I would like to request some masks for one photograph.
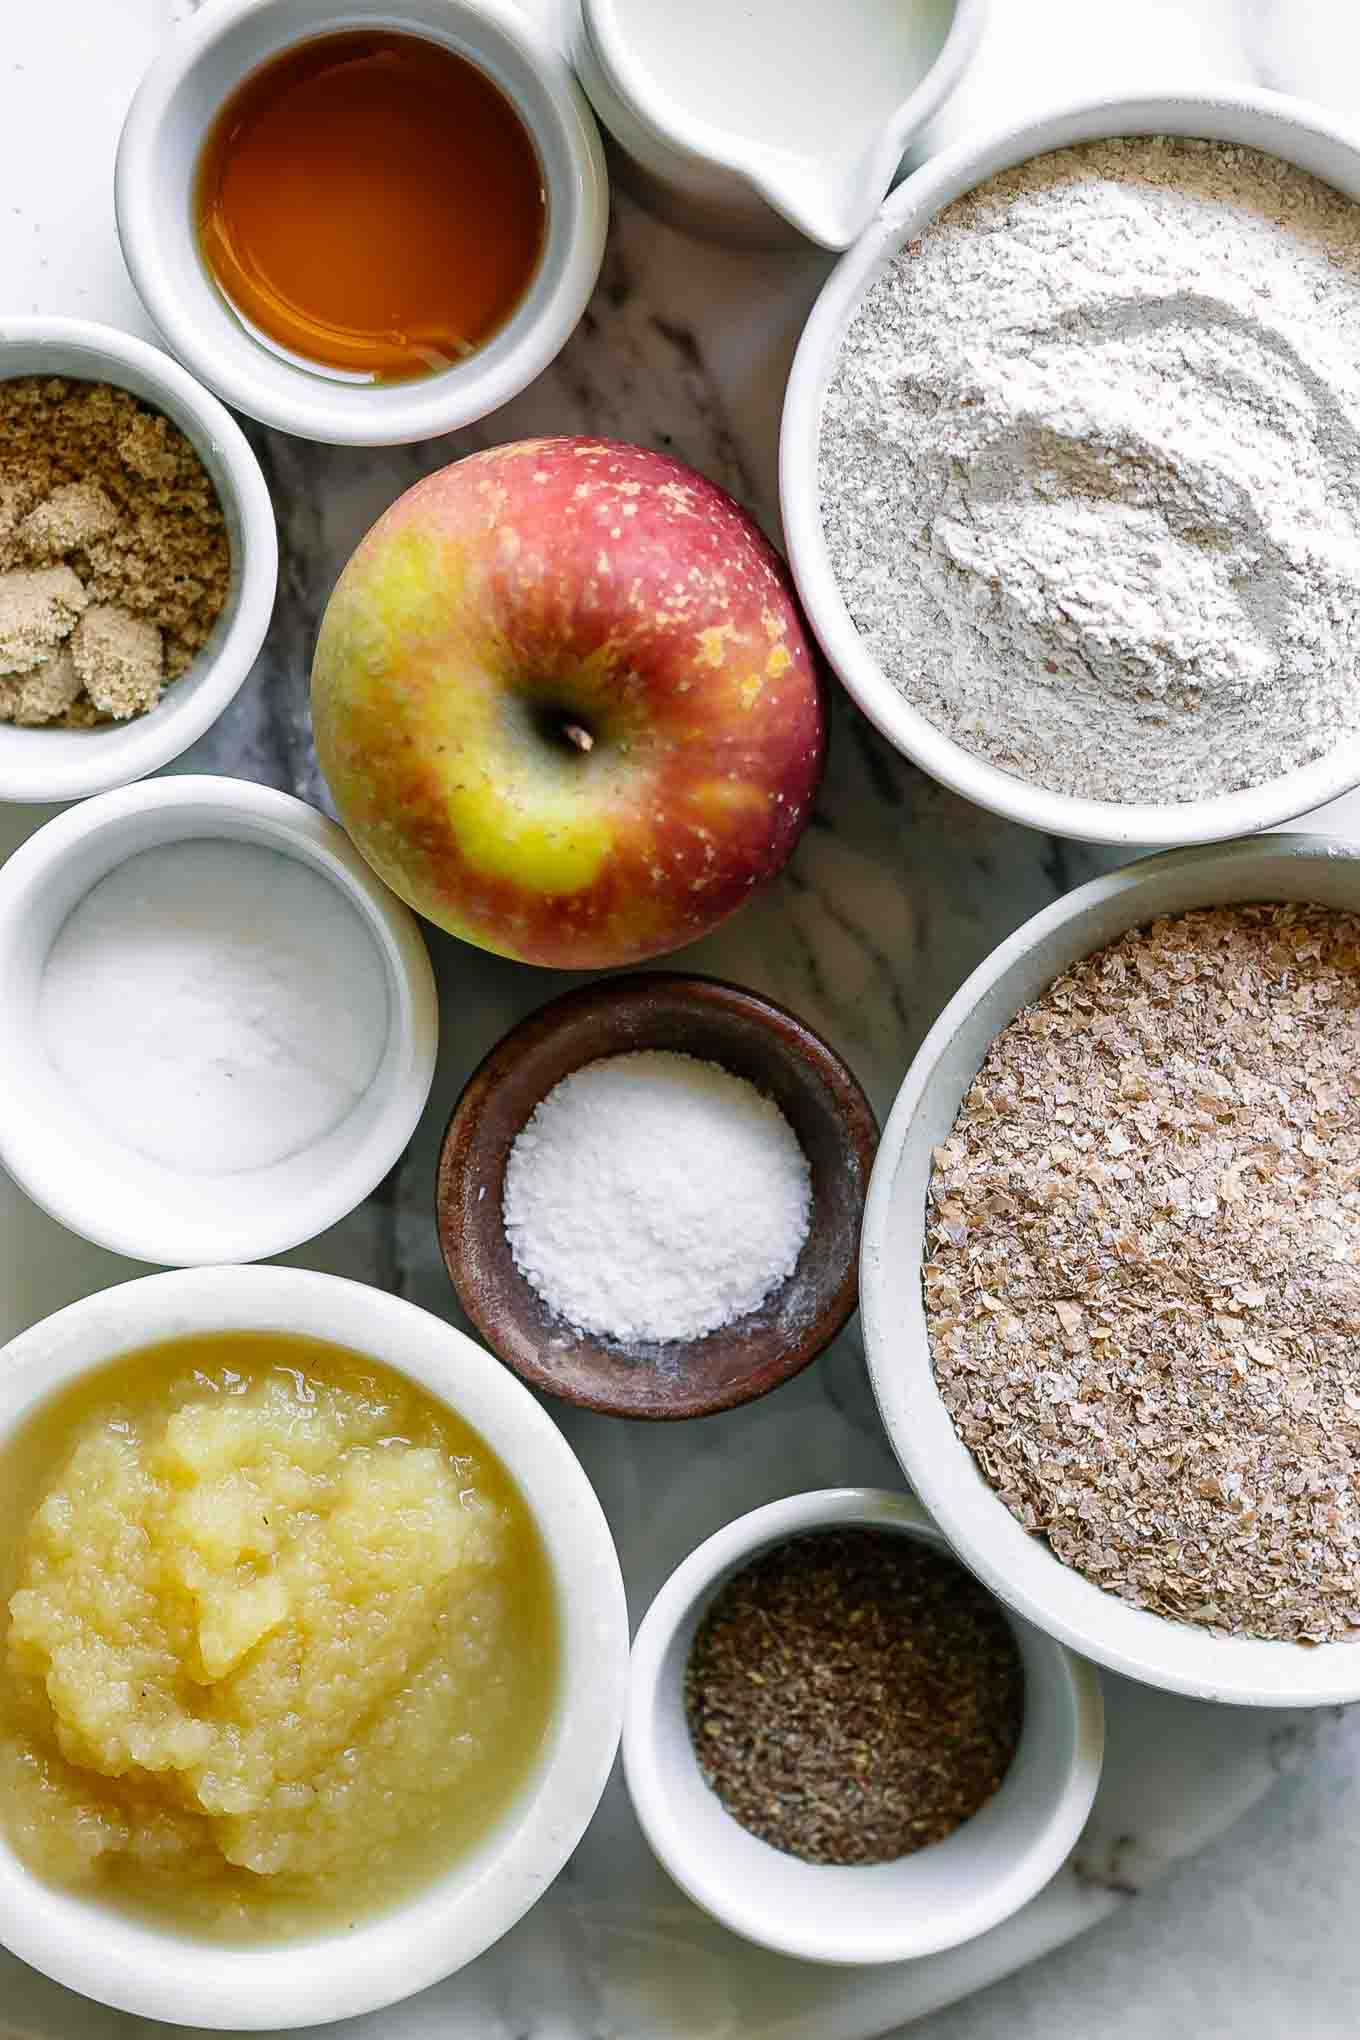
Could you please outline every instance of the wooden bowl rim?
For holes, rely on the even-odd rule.
[[[466,1080],[450,1114],[440,1146],[435,1183],[435,1220],[441,1255],[452,1286],[473,1327],[499,1360],[535,1389],[596,1414],[664,1422],[715,1414],[750,1403],[796,1376],[816,1358],[847,1324],[858,1304],[858,1239],[879,1133],[877,1117],[852,1069],[822,1035],[783,1004],[724,978],[700,973],[653,970],[621,974],[560,993],[510,1028],[485,1055]],[[482,1112],[506,1070],[553,1039],[563,1028],[589,1015],[615,1022],[659,995],[752,1021],[767,1032],[773,1054],[787,1058],[791,1034],[838,1111],[860,1176],[859,1210],[854,1243],[836,1287],[829,1292],[804,1330],[784,1351],[716,1393],[677,1389],[664,1406],[641,1406],[628,1397],[566,1386],[553,1370],[505,1349],[499,1326],[504,1314],[489,1303],[451,1222],[463,1201],[458,1191],[480,1149],[478,1136]],[[583,1335],[575,1350],[598,1353],[623,1378],[610,1345]],[[584,1057],[575,1067],[629,1050],[604,1048]],[[479,1206],[472,1223],[483,1226],[489,1221]],[[687,1342],[675,1341],[674,1350],[682,1352]],[[491,1214],[499,1222],[499,1201]]]

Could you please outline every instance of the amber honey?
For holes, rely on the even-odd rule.
[[[202,257],[222,291],[246,321],[276,345],[326,370],[382,381],[408,379],[448,366],[488,341],[506,322],[528,289],[541,255],[547,215],[542,170],[534,144],[516,109],[485,73],[443,46],[410,35],[367,29],[322,37],[285,52],[249,76],[222,107],[201,152],[194,198]]]

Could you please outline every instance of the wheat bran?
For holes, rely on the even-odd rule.
[[[933,1163],[924,1287],[934,1374],[957,1431],[1012,1514],[1087,1578],[1145,1609],[1224,1632],[1314,1644],[1349,1636],[1360,1627],[1360,917],[1304,904],[1203,910],[1137,930],[1073,966],[997,1037]]]

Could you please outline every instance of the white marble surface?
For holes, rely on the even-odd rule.
[[[1094,1823],[1076,1860],[1030,1911],[971,1950],[882,1973],[829,1973],[745,1952],[680,1899],[648,1858],[617,1783],[569,1872],[527,1922],[457,1983],[346,2031],[368,2040],[860,2040],[919,2014],[918,2036],[1197,2034],[1337,2040],[1360,2027],[1360,1958],[1349,1926],[1359,1888],[1360,1720],[1248,1717],[1157,1698],[1110,1680],[1111,1762]],[[504,412],[449,442],[379,454],[328,451],[258,434],[284,535],[283,585],[275,625],[253,684],[182,768],[234,771],[323,799],[307,736],[304,682],[315,621],[339,565],[369,520],[412,478],[474,446],[539,430],[588,430],[665,444],[727,485],[774,528],[777,421],[785,367],[827,261],[819,255],[741,256],[683,240],[622,201],[592,313],[557,365]],[[1025,915],[1111,859],[996,823],[924,782],[840,703],[830,773],[816,819],[783,881],[683,962],[750,982],[793,1005],[843,1048],[884,1110],[917,1041],[966,970]],[[117,124],[140,69],[187,0],[9,0],[0,10],[0,308],[79,311],[147,331],[113,239],[109,176]],[[973,71],[921,146],[1088,91],[1243,77],[1313,94],[1360,116],[1360,0],[993,0],[993,21]],[[741,1506],[842,1477],[893,1480],[852,1333],[812,1372],[748,1411],[675,1431],[565,1418],[627,1548],[635,1613],[686,1548]],[[452,1308],[435,1252],[427,1195],[437,1134],[462,1077],[507,1024],[564,983],[436,940],[447,1030],[434,1099],[409,1160],[368,1207],[293,1259],[364,1275],[447,1314]],[[65,1237],[0,1182],[0,1334],[131,1268]],[[0,2027],[34,2040],[149,2040],[152,2028],[85,2007],[0,1954]],[[935,2009],[1103,1919],[1100,1930],[949,2010]],[[36,818],[0,810],[0,856]],[[1349,801],[1328,820],[1360,829],[1360,804]]]

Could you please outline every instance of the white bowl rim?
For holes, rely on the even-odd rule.
[[[138,86],[120,135],[114,174],[115,213],[123,255],[139,295],[171,350],[237,409],[277,430],[335,445],[392,445],[441,436],[481,418],[515,396],[551,363],[579,322],[591,295],[603,258],[609,211],[608,182],[602,146],[590,107],[561,55],[531,18],[508,0],[443,0],[450,31],[460,22],[501,40],[535,73],[574,171],[565,206],[576,222],[554,230],[551,205],[543,258],[562,232],[560,274],[538,317],[493,364],[479,364],[477,353],[452,370],[388,388],[381,414],[367,415],[346,401],[347,386],[299,368],[290,372],[285,396],[251,368],[224,363],[183,305],[160,249],[166,199],[157,174],[158,141],[163,120],[181,86],[208,53],[245,18],[273,13],[281,0],[219,0],[181,22]],[[368,27],[394,29],[432,39],[431,23],[405,17],[400,0],[389,6],[311,0],[313,18],[295,39],[298,44],[331,32]],[[524,308],[521,304],[500,331],[511,335]]]
[[[634,1637],[622,1747],[624,1773],[640,1826],[665,1870],[686,1895],[735,1934],[785,1955],[834,1967],[907,1960],[962,1944],[1009,1917],[1052,1878],[1079,1838],[1099,1786],[1104,1750],[1104,1706],[1096,1668],[1032,1624],[1024,1624],[1031,1646],[1050,1650],[1065,1674],[1072,1702],[1072,1734],[1061,1795],[1052,1801],[1041,1837],[961,1917],[932,1921],[903,1912],[899,1947],[870,1957],[862,1950],[845,1951],[823,1934],[802,1932],[793,1918],[772,1919],[757,1895],[735,1890],[720,1869],[690,1847],[682,1817],[676,1816],[655,1741],[656,1702],[664,1663],[676,1631],[719,1576],[765,1548],[808,1532],[839,1526],[879,1527],[916,1536],[953,1557],[949,1539],[912,1494],[862,1485],[810,1490],[762,1505],[730,1521],[694,1549],[669,1576],[650,1605]]]
[[[1232,86],[1085,97],[1061,103],[1043,114],[960,140],[929,159],[890,195],[874,222],[833,268],[803,328],[789,376],[781,420],[779,468],[782,517],[790,568],[814,632],[832,668],[856,704],[893,747],[944,786],[984,809],[1048,834],[1099,843],[1145,847],[1218,841],[1290,821],[1360,784],[1360,734],[1348,739],[1321,758],[1240,792],[1177,803],[1115,803],[1047,791],[993,765],[947,736],[896,689],[859,636],[835,581],[822,531],[818,482],[818,441],[823,393],[848,323],[870,283],[910,236],[955,198],[1020,161],[1083,141],[1162,133],[1237,143],[1294,161],[1297,148],[1348,154],[1360,194],[1360,127],[1305,101],[1261,88]]]
[[[119,368],[132,368],[191,415],[220,454],[234,490],[241,528],[239,592],[231,623],[193,695],[167,691],[153,716],[114,726],[120,763],[113,765],[99,729],[79,733],[83,752],[63,766],[49,765],[33,777],[0,766],[0,801],[43,804],[79,799],[125,784],[171,762],[208,730],[228,706],[248,676],[268,631],[277,586],[278,546],[273,507],[260,465],[242,430],[218,398],[161,348],[114,327],[74,317],[0,313],[0,374],[8,347],[65,346],[90,354],[90,380],[116,382]]]
[[[780,174],[765,167],[771,157],[780,153],[712,120],[661,101],[653,76],[634,56],[620,22],[621,0],[581,0],[582,22],[592,50],[608,84],[640,126],[663,147],[702,164],[741,178],[772,210],[805,233],[807,229],[791,213],[782,194]],[[951,21],[935,58],[883,125],[861,175],[864,186],[886,191],[912,137],[930,120],[956,88],[980,40],[990,0],[951,0]],[[847,245],[841,240],[820,244],[837,250]]]
[[[73,806],[45,823],[0,866],[0,955],[11,916],[24,917],[28,897],[94,833],[118,834],[148,810],[184,819],[188,836],[195,817],[225,813],[266,824],[280,854],[289,855],[289,843],[305,848],[304,862],[321,870],[368,920],[400,993],[392,1002],[391,1025],[402,1059],[400,1078],[383,1114],[345,1166],[317,1181],[310,1195],[293,1200],[282,1215],[263,1205],[256,1220],[220,1234],[211,1253],[198,1246],[167,1253],[176,1243],[170,1219],[153,1242],[125,1223],[120,1210],[102,1196],[94,1171],[87,1186],[60,1146],[53,1148],[38,1117],[23,1121],[17,1134],[7,1111],[0,1107],[0,1163],[29,1198],[58,1223],[116,1254],[155,1265],[186,1266],[257,1260],[288,1251],[335,1224],[367,1197],[406,1150],[432,1089],[439,1037],[438,994],[427,949],[411,911],[382,884],[337,824],[295,796],[255,782],[217,776],[185,774],[136,783]]]
[[[860,1257],[860,1294],[866,1365],[885,1432],[904,1473],[964,1564],[1016,1613],[1079,1653],[1140,1684],[1212,1702],[1277,1708],[1333,1705],[1360,1699],[1360,1641],[1308,1647],[1256,1638],[1228,1637],[1152,1614],[1087,1581],[1023,1529],[973,1465],[966,1485],[933,1454],[920,1436],[920,1413],[942,1409],[927,1351],[915,1352],[891,1320],[884,1293],[893,1244],[896,1177],[916,1113],[954,1039],[985,995],[1045,936],[1103,902],[1129,901],[1128,928],[1169,909],[1138,913],[1137,898],[1161,874],[1206,872],[1203,906],[1222,897],[1211,873],[1258,866],[1266,859],[1355,867],[1360,901],[1360,844],[1318,834],[1280,832],[1226,843],[1180,848],[1136,861],[1074,889],[1023,923],[970,974],[926,1035],[903,1080],[882,1135],[866,1203]],[[1084,1612],[1080,1621],[1056,1612],[1047,1597],[1016,1582],[1006,1548],[1039,1553],[1044,1577],[1080,1599]]]
[[[114,2009],[196,2027],[277,2030],[358,2016],[418,1992],[471,1961],[529,1910],[564,1864],[594,1814],[616,1754],[626,1683],[628,1631],[624,1588],[612,1534],[581,1463],[551,1418],[513,1375],[459,1330],[416,1305],[360,1282],[309,1270],[229,1267],[162,1272],[95,1293],[21,1332],[0,1354],[0,1438],[60,1387],[118,1354],[182,1331],[258,1328],[297,1331],[381,1359],[443,1400],[485,1437],[518,1483],[542,1534],[557,1580],[563,1671],[555,1741],[523,1821],[512,1815],[510,1830],[467,1892],[459,1892],[457,1864],[441,1897],[438,1882],[404,1906],[350,1930],[263,1947],[228,1947],[153,1928],[43,1883],[25,1869],[0,1837],[0,1910],[5,1946],[42,1973]]]

